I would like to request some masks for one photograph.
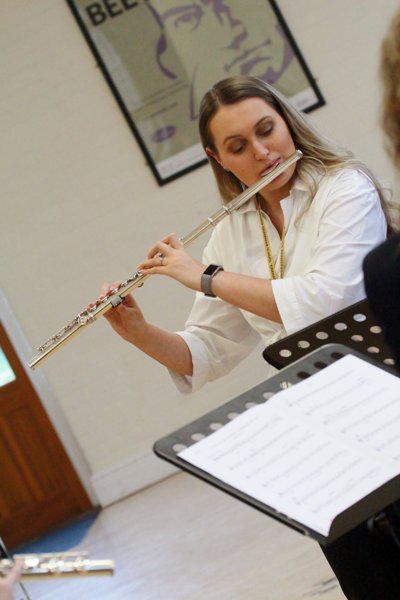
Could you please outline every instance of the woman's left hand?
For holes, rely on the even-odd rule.
[[[138,265],[138,269],[145,275],[159,274],[168,276],[178,281],[187,287],[194,290],[199,291],[200,287],[201,276],[206,267],[200,262],[192,258],[184,249],[184,245],[179,239],[176,234],[170,234],[162,240],[156,243],[148,252],[147,260]]]

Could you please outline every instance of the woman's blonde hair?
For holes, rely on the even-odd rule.
[[[305,183],[309,190],[311,203],[317,189],[319,179],[326,173],[331,173],[343,168],[357,169],[363,172],[373,183],[377,189],[386,218],[389,224],[389,215],[383,191],[379,183],[367,167],[362,163],[356,160],[351,152],[339,146],[318,132],[305,118],[283,95],[270,85],[259,79],[252,77],[239,76],[225,79],[215,84],[204,96],[200,105],[199,130],[202,143],[205,150],[209,148],[212,152],[217,153],[210,129],[210,122],[221,106],[233,104],[247,98],[260,97],[285,120],[293,140],[295,147],[303,152],[303,158],[296,164],[296,171],[299,178]],[[227,202],[231,200],[242,191],[242,184],[233,173],[225,171],[221,165],[210,155],[209,160],[215,176],[222,199]]]
[[[380,74],[383,85],[383,95],[381,115],[381,123],[385,136],[386,148],[396,167],[400,169],[400,9],[395,14],[392,20],[388,31],[382,43],[381,48]]]

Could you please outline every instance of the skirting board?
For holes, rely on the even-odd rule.
[[[150,450],[148,453],[133,456],[126,460],[107,469],[94,474],[91,479],[92,484],[100,506],[105,507],[164,479],[178,472],[177,468],[157,458]]]

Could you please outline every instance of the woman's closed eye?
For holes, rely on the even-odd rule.
[[[241,142],[240,144],[236,144],[229,149],[233,154],[237,154],[241,153],[244,149],[246,144],[244,143],[246,142]]]
[[[272,124],[267,124],[269,125],[264,126],[258,130],[257,130],[256,134],[260,137],[266,137],[270,135],[273,131],[273,129],[274,129]]]

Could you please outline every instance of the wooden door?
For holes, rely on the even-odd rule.
[[[92,505],[20,361],[3,327],[0,322],[0,362],[3,366],[0,382],[0,536],[9,548],[35,538],[71,518],[87,511]]]

